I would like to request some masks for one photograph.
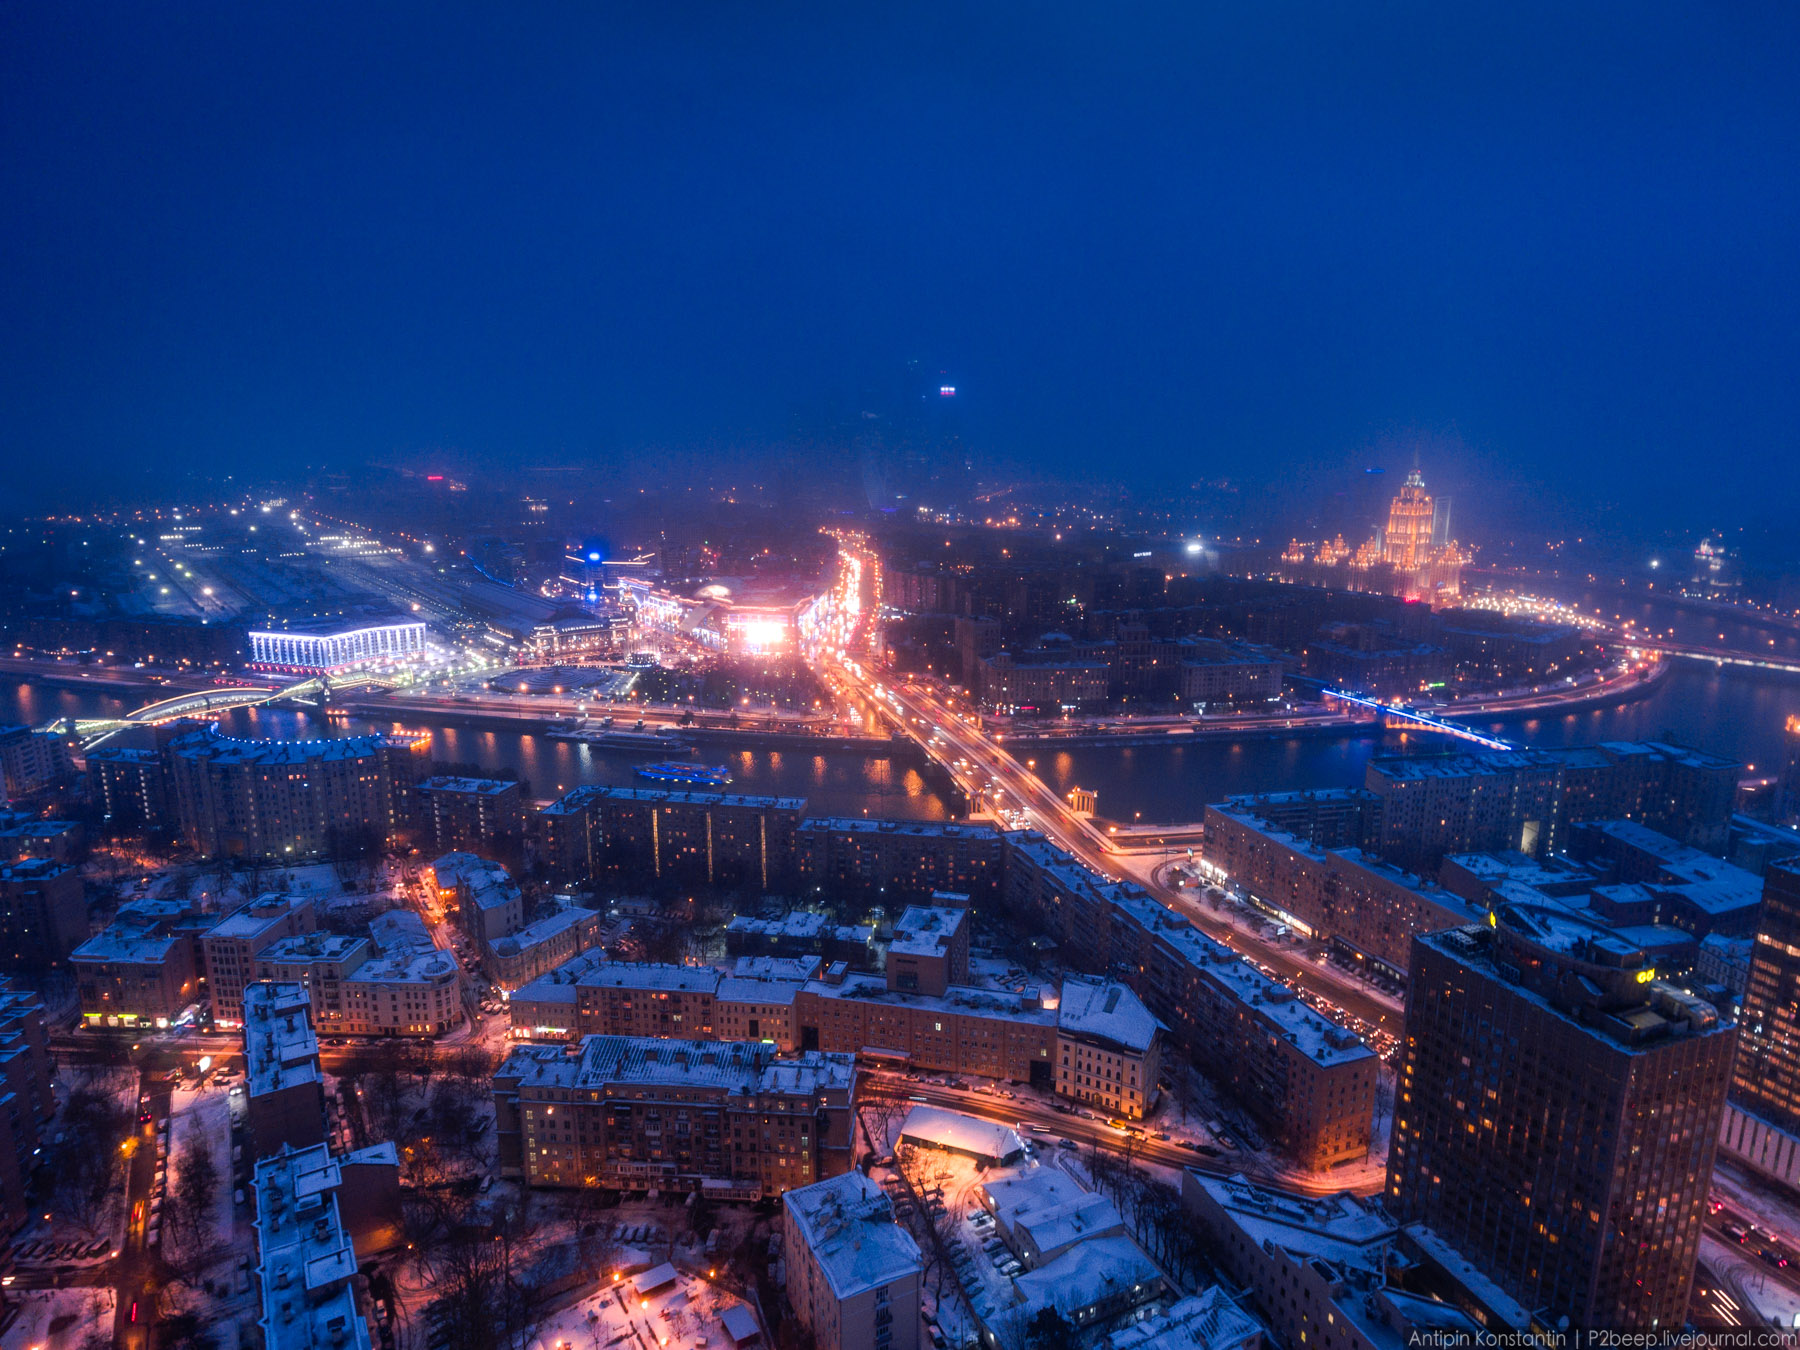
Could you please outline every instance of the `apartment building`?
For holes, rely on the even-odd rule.
[[[1355,848],[1321,849],[1246,812],[1212,805],[1205,810],[1205,859],[1245,892],[1257,906],[1319,940],[1329,943],[1350,960],[1368,963],[1386,976],[1404,979],[1413,935],[1479,921],[1482,913],[1458,895]]]
[[[390,1035],[425,1038],[441,1035],[461,1024],[464,1016],[462,972],[452,952],[403,939],[380,951],[372,938],[315,932],[279,940],[263,950],[255,960],[258,979],[298,983],[307,989],[312,999],[315,1027],[324,1035]]]
[[[801,820],[795,835],[799,876],[805,891],[858,897],[889,905],[925,899],[935,892],[954,892],[982,899],[998,893],[1003,872],[1004,847],[1000,833],[991,827],[971,824],[864,818],[816,817]]]
[[[1151,1110],[1157,1098],[1161,1058],[1162,1027],[1137,996],[1123,984],[1070,977],[1062,987],[1058,1009],[1056,1087],[1058,1094],[1128,1119],[1141,1119]]]
[[[429,739],[381,735],[291,741],[231,739],[210,727],[171,739],[163,755],[177,824],[185,843],[201,856],[290,859],[336,854],[384,845],[410,829],[412,792],[429,757]]]
[[[422,847],[438,853],[462,851],[491,853],[497,844],[515,848],[522,845],[528,811],[521,784],[515,780],[436,776],[419,781],[418,831]]]
[[[56,1109],[51,1080],[53,1071],[43,1007],[35,995],[0,979],[0,1232],[13,1233],[27,1218],[27,1184],[39,1160],[44,1132]]]
[[[589,785],[571,791],[538,813],[540,856],[555,876],[568,880],[606,878],[639,885],[704,885],[764,890],[780,889],[795,882],[796,832],[805,804],[802,799]]]
[[[71,953],[89,934],[87,904],[82,880],[75,866],[46,857],[15,861],[0,865],[0,968],[13,971],[42,972],[62,967]]]
[[[1068,965],[1092,973],[1116,972],[1168,1031],[1166,1053],[1181,1053],[1219,1084],[1271,1140],[1307,1166],[1318,1170],[1366,1156],[1372,1134],[1377,1058],[1355,1034],[1299,1001],[1292,989],[1267,977],[1136,887],[1104,881],[1041,836],[1024,833],[1009,838],[1007,897],[1016,917],[1058,944]]]
[[[850,1171],[852,1163],[856,1073],[853,1056],[810,1052],[779,1059],[774,1047],[758,1043],[690,1042],[615,1036],[587,1036],[575,1045],[523,1045],[514,1048],[495,1074],[496,1129],[502,1175],[522,1177],[528,1186],[700,1190],[717,1199],[756,1200]]]
[[[215,1026],[236,1026],[244,1019],[244,989],[256,978],[255,958],[266,948],[282,938],[314,931],[317,925],[315,908],[310,897],[263,893],[219,922],[202,937],[201,944],[207,986]]]
[[[783,1227],[787,1298],[800,1325],[810,1333],[819,1350],[920,1350],[922,1329],[921,1286],[923,1260],[919,1247],[907,1229],[897,1223],[887,1194],[875,1181],[855,1170],[787,1192],[783,1198]]]
[[[304,986],[297,983],[255,982],[242,992],[247,1120],[253,1156],[263,1157],[286,1148],[303,1149],[326,1142],[326,1105],[318,1039],[311,1022],[311,1000]]]
[[[1386,1189],[1386,1208],[1402,1222],[1423,1224],[1470,1259],[1521,1304],[1575,1328],[1679,1328],[1685,1320],[1736,1045],[1736,1028],[1710,1005],[1658,980],[1650,958],[1624,935],[1557,909],[1509,904],[1496,912],[1494,923],[1416,937]]]

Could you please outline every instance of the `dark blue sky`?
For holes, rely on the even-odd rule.
[[[1800,507],[1800,34],[1793,6],[1449,5],[1017,6],[715,5],[19,5],[0,10],[0,450],[13,483],[78,499],[98,473],[152,465],[217,471],[446,452],[500,463],[769,443],[796,410],[840,399],[918,355],[954,372],[975,446],[1017,464],[1114,472],[1145,488],[1225,474],[1275,482],[1379,459],[1422,436],[1460,497],[1605,499],[1672,518]]]

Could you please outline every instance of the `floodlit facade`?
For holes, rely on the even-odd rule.
[[[426,650],[426,626],[423,622],[403,621],[391,623],[315,631],[285,630],[253,630],[248,633],[252,664],[266,669],[303,674],[327,674],[377,662],[401,660],[421,656]]]

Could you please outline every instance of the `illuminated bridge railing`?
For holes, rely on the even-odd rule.
[[[1403,706],[1384,704],[1376,700],[1344,691],[1326,689],[1321,692],[1327,697],[1339,699],[1351,704],[1373,710],[1387,717],[1407,724],[1432,730],[1473,742],[1485,748],[1501,751],[1509,751],[1518,748],[1510,742],[1476,732],[1469,728]]]
[[[371,672],[353,672],[337,677],[307,677],[284,686],[268,685],[194,691],[165,698],[138,709],[119,719],[74,719],[74,735],[84,749],[90,749],[127,727],[159,724],[187,716],[200,715],[288,699],[316,702],[322,695],[352,688],[389,688],[397,683],[392,676]],[[63,721],[52,726],[67,726]]]

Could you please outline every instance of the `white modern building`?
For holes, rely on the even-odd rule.
[[[921,1252],[911,1234],[894,1220],[891,1203],[879,1184],[857,1170],[784,1194],[784,1243],[787,1297],[800,1324],[812,1333],[819,1350],[919,1350],[921,1334]]]
[[[396,661],[423,655],[426,648],[426,624],[415,621],[397,621],[352,627],[319,627],[279,630],[254,630],[248,633],[254,666],[300,673],[331,673],[378,661]]]

